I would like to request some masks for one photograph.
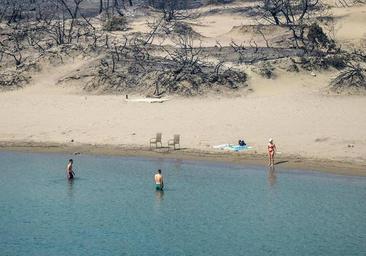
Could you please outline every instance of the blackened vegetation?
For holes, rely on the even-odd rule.
[[[17,70],[7,71],[3,71],[3,69],[0,73],[1,78],[0,81],[0,90],[11,90],[23,87],[24,86],[30,81],[30,77],[25,74],[24,72]]]
[[[91,90],[98,89],[104,91],[136,91],[142,88],[147,94],[158,96],[168,93],[175,93],[183,95],[194,95],[202,93],[209,89],[214,88],[218,90],[225,88],[235,89],[246,86],[246,73],[225,67],[223,61],[214,64],[205,61],[204,49],[199,45],[194,45],[194,41],[200,37],[184,20],[197,18],[199,16],[182,7],[183,1],[162,1],[158,7],[159,17],[148,24],[151,30],[146,34],[137,34],[132,38],[125,38],[120,42],[112,42],[108,47],[108,54],[101,60],[96,77],[86,87]],[[174,47],[153,45],[156,36],[168,38],[174,42]]]
[[[292,35],[291,39],[295,48],[302,49],[304,53],[299,62],[292,63],[308,70],[313,70],[326,69],[332,67],[341,71],[331,83],[331,87],[340,90],[343,88],[366,88],[365,53],[361,50],[356,50],[350,51],[344,50],[331,38],[325,32],[321,26],[317,22],[317,17],[328,17],[326,8],[321,1],[315,0],[296,0],[292,1],[272,0],[263,0],[262,4],[258,7],[262,14],[261,19],[274,25],[287,27]],[[343,6],[347,5],[347,1],[339,1]],[[298,70],[297,66],[294,70]]]
[[[218,52],[212,53],[215,55],[226,61],[237,62],[240,64],[254,64],[263,61],[268,61],[292,57],[297,57],[310,56],[312,53],[306,53],[301,49],[291,48],[269,47],[255,47],[241,43],[240,46],[238,43],[232,42],[230,47],[220,47]]]
[[[194,47],[191,35],[181,35],[177,40],[176,47],[163,47],[158,50],[163,50],[165,56],[157,56],[153,54],[157,50],[155,46],[148,44],[143,40],[136,38],[129,40],[126,38],[123,43],[114,44],[108,55],[101,60],[99,71],[96,79],[94,79],[88,84],[87,89],[101,88],[105,91],[133,91],[137,88],[144,88],[148,94],[158,96],[168,93],[175,93],[183,95],[195,95],[203,93],[208,89],[213,89],[226,88],[235,89],[246,86],[247,77],[245,73],[224,67],[223,62],[212,64],[205,62],[201,47]]]
[[[356,50],[350,53],[344,53],[345,59],[345,69],[338,74],[336,78],[332,80],[331,84],[333,88],[339,90],[339,89],[348,88],[366,89],[366,52],[360,50]]]
[[[189,35],[196,38],[201,37],[198,33],[194,31],[190,25],[185,22],[189,19],[192,20],[198,18],[200,15],[193,11],[183,7],[188,2],[186,1],[169,0],[160,2],[157,11],[160,14],[158,18],[152,20],[147,23],[150,29],[148,36],[145,43],[153,43],[155,36],[166,37],[173,37],[183,35]]]
[[[227,67],[231,63],[255,65],[259,74],[267,78],[274,78],[275,67],[269,63],[279,59],[290,60],[289,71],[314,70],[334,68],[341,71],[331,84],[337,90],[350,87],[365,88],[365,53],[359,50],[345,51],[327,34],[319,21],[319,17],[327,18],[326,8],[318,0],[262,0],[258,8],[236,8],[236,13],[258,18],[257,31],[263,38],[266,47],[259,47],[256,41],[242,42],[232,42],[230,46],[224,48],[218,41],[216,47],[202,47],[199,42],[203,37],[192,29],[191,22],[199,16],[195,11],[186,9],[190,6],[190,1],[149,1],[149,5],[156,5],[157,10],[145,9],[155,13],[157,18],[147,23],[150,29],[147,33],[123,33],[116,36],[110,31],[126,31],[132,16],[128,17],[128,7],[136,5],[137,1],[112,0],[99,0],[99,17],[92,17],[82,6],[88,0],[0,0],[0,88],[7,89],[24,86],[30,81],[29,70],[37,70],[37,63],[46,60],[59,63],[69,56],[74,57],[80,55],[99,57],[98,64],[84,76],[92,78],[85,84],[85,89],[106,92],[122,92],[135,91],[157,96],[169,93],[188,95],[201,94],[208,90],[238,89],[246,86],[247,76],[243,71]],[[290,31],[290,49],[286,41],[274,48],[267,38],[265,29],[268,24],[284,27]],[[156,37],[167,39],[174,42],[174,46],[163,46],[156,42]],[[208,61],[208,57],[215,60]]]
[[[79,44],[92,45],[96,46],[97,42],[102,36],[100,32],[92,25],[91,21],[80,12],[80,4],[85,0],[80,0],[66,1],[62,0],[48,1],[19,1],[15,0],[11,6],[8,1],[3,3],[5,6],[2,15],[3,20],[7,20],[6,24],[2,24],[0,35],[0,61],[5,61],[9,58],[13,60],[16,67],[21,65],[28,60],[37,58],[48,52],[66,45],[70,47],[74,47]],[[10,5],[5,8],[6,4]]]
[[[273,65],[269,62],[263,62],[259,63],[258,67],[252,70],[258,73],[263,77],[270,79],[274,77],[274,71],[275,69]]]
[[[128,24],[127,20],[125,16],[112,16],[112,17],[108,19],[104,22],[103,29],[107,31],[124,31],[128,29]]]
[[[293,0],[289,1],[279,0],[262,0],[262,3],[258,7],[258,12],[260,13],[260,17],[259,22],[263,21],[267,23],[273,24],[279,26],[284,26],[290,31],[292,35],[291,39],[294,47],[299,48],[306,50],[313,44],[306,36],[307,31],[311,29],[311,24],[314,19],[316,15],[322,15],[326,11],[324,6],[321,1],[317,0]]]
[[[328,37],[328,35],[324,32],[322,26],[321,28],[318,24],[314,22],[308,27],[306,39],[307,39],[306,50],[311,52],[315,50],[322,50],[327,52],[325,53],[334,53],[338,51],[337,46],[334,40]]]
[[[105,39],[103,32],[98,29],[92,24],[91,19],[86,17],[81,11],[80,7],[84,0],[74,0],[70,1],[62,0],[46,1],[40,0],[24,1],[16,0],[12,1],[0,0],[0,39],[0,85],[1,89],[12,89],[23,86],[30,81],[30,71],[39,71],[38,63],[45,60],[55,63],[63,62],[64,57],[90,53],[91,50],[100,48]]]

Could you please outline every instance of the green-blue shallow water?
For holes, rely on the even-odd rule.
[[[65,166],[69,156],[58,154],[38,154],[0,153],[0,256],[83,255],[276,255],[366,255],[366,178],[339,176],[314,172],[284,171],[277,167],[274,174],[262,167],[241,166],[195,162],[133,158],[88,156],[75,156],[76,179],[69,183],[65,177]],[[166,188],[164,193],[154,191],[153,172],[161,167],[166,181]]]

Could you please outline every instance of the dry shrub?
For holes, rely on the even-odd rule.
[[[329,51],[334,49],[336,46],[334,40],[330,39],[327,34],[323,31],[322,27],[317,24],[318,23],[313,23],[309,26],[307,36],[308,43],[309,45],[307,46],[308,50],[321,49],[325,49]]]
[[[336,78],[331,81],[331,85],[334,89],[338,90],[342,90],[347,88],[366,89],[366,53],[361,50],[356,50],[350,53],[344,52],[343,56],[346,66],[344,70],[338,74]]]
[[[128,26],[128,24],[127,19],[123,16],[113,16],[105,21],[103,28],[104,30],[109,31],[123,31],[127,30]]]
[[[270,62],[266,61],[265,62],[261,62],[257,67],[253,69],[254,72],[265,78],[270,79],[274,77],[274,72],[275,68],[274,67]]]
[[[324,62],[326,66],[335,68],[339,70],[341,70],[347,67],[346,59],[343,55],[339,54],[334,54],[336,55],[329,55],[324,58]]]
[[[31,77],[24,75],[23,71],[17,70],[5,70],[0,73],[0,90],[11,90],[21,88],[29,82],[30,78]]]
[[[336,68],[337,70],[341,70],[347,67],[347,65],[346,56],[342,54],[327,54],[329,55],[311,56],[305,56],[300,59],[300,63],[299,63],[303,69],[310,71],[317,70],[326,70],[330,68]]]
[[[361,64],[357,64],[352,66],[347,67],[347,69],[338,74],[336,78],[332,80],[331,85],[332,87],[336,89],[355,88],[366,89],[366,68],[365,66],[361,66]]]

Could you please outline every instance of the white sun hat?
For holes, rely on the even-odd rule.
[[[270,137],[269,142],[273,142],[273,139],[271,138]]]

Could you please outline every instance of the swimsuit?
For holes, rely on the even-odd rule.
[[[268,144],[268,151],[271,155],[274,154],[274,149],[275,145],[273,144]]]
[[[162,191],[163,189],[164,188],[160,185],[162,184],[156,184],[156,190]]]
[[[72,172],[69,172],[68,175],[69,175],[68,179],[73,179],[74,177]]]

